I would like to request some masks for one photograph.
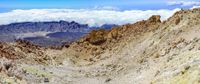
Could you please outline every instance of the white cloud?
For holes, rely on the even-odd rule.
[[[180,9],[168,10],[148,10],[144,11],[140,10],[129,10],[125,11],[109,10],[98,10],[80,9],[32,9],[28,10],[14,10],[10,12],[4,13],[0,13],[0,24],[7,24],[17,22],[35,21],[33,22],[40,21],[57,21],[61,20],[70,21],[75,21],[79,23],[85,24],[89,24],[91,26],[100,26],[104,24],[120,24],[118,25],[129,23],[133,23],[140,20],[146,19],[153,15],[160,15],[163,17],[160,19],[164,20],[171,16],[175,12]]]
[[[190,9],[199,8],[200,8],[200,6],[194,6]]]
[[[168,5],[179,5],[183,7],[188,6],[193,6],[200,5],[200,2],[198,1],[176,1],[172,0],[168,2]]]
[[[21,39],[31,37],[46,37],[47,33],[48,34],[53,32],[44,32],[40,31],[38,32],[33,32],[25,33],[15,34],[15,36],[17,39]]]

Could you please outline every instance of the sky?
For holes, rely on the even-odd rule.
[[[0,0],[0,12],[4,12],[9,11],[15,9],[38,9],[57,8],[57,9],[59,8],[64,9],[62,8],[79,9],[110,9],[127,10],[131,10],[136,9],[143,10],[147,10],[166,9],[173,9],[179,7],[184,8],[188,8],[194,5],[198,5],[200,4],[200,0]],[[172,3],[173,2],[175,3]]]
[[[191,8],[200,6],[200,0],[0,0],[0,25],[4,24],[8,24],[18,22],[28,22],[49,21],[58,21],[62,20],[69,21],[75,21],[82,24],[87,24],[90,26],[100,26],[104,24],[116,24],[120,25],[128,23],[133,23],[137,21],[147,19],[152,15],[161,15],[161,20],[165,20],[171,16],[177,11],[181,9],[181,8],[186,9],[191,9]]]
[[[69,8],[76,9],[85,8],[83,9],[90,8],[107,7],[119,8],[124,10],[129,9],[136,9],[140,8],[145,9],[147,8],[147,3],[148,5],[148,7],[155,8],[159,8],[158,4],[159,5],[163,5],[164,3],[163,1],[157,0],[153,0],[153,2],[149,0],[136,0],[138,1],[130,0],[0,0],[1,3],[0,4],[1,8],[11,9],[15,8],[23,9],[21,8],[25,9],[38,8]],[[154,5],[157,4],[157,6]]]

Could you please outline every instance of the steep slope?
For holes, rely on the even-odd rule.
[[[109,43],[107,44],[105,49],[103,53],[98,56],[92,55],[89,57],[93,59],[88,60],[80,61],[81,57],[82,56],[86,57],[90,55],[84,55],[84,52],[78,55],[74,55],[80,60],[74,62],[79,65],[83,65],[89,61],[89,69],[81,69],[87,73],[88,78],[82,81],[75,83],[80,83],[85,84],[83,83],[87,81],[91,81],[90,84],[94,83],[101,84],[105,83],[112,84],[148,84],[152,83],[159,84],[190,84],[197,84],[199,80],[199,71],[200,69],[198,63],[200,58],[199,47],[200,47],[199,42],[200,37],[199,36],[200,22],[199,24],[200,17],[199,12],[200,14],[200,9],[194,9],[192,10],[183,10],[176,13],[170,18],[168,20],[161,23],[155,20],[153,21],[157,22],[158,26],[153,26],[152,30],[147,32],[143,32],[139,35],[135,35],[135,32],[131,31],[136,27],[132,26],[128,26],[131,30],[126,31],[127,36],[123,37],[122,35],[123,40],[117,41],[116,46]],[[94,34],[94,42],[104,42],[101,44],[93,44],[93,41],[85,40],[85,41],[91,43],[87,47],[89,47],[92,43],[92,47],[96,47],[96,45],[100,45],[100,47],[104,46],[107,42],[104,35],[104,40],[96,40],[102,37],[98,37],[98,34]],[[145,28],[152,27],[149,25],[144,28],[140,26],[138,27],[144,30]],[[147,22],[152,22],[150,18]],[[140,24],[144,27],[144,22]],[[109,31],[103,33],[107,35]],[[101,32],[104,30],[96,31],[97,32]],[[140,22],[133,24],[134,25],[140,23]],[[89,48],[83,48],[84,50]],[[109,48],[107,46],[111,45]]]
[[[11,83],[15,82],[22,83],[32,83],[36,84],[40,83],[61,84],[199,84],[200,72],[199,64],[200,56],[200,35],[199,37],[200,29],[200,8],[191,10],[182,10],[177,12],[171,17],[167,20],[163,22],[160,21],[160,16],[153,16],[147,20],[141,21],[133,24],[129,24],[118,27],[113,28],[110,30],[96,30],[92,31],[88,34],[76,42],[75,42],[70,45],[66,45],[62,49],[58,50],[46,48],[38,47],[27,42],[20,40],[15,43],[6,43],[1,45],[5,46],[0,48],[1,57],[5,57],[0,60],[0,71],[2,75],[0,75],[0,83]],[[9,46],[15,49],[6,48]],[[9,57],[8,55],[13,55],[13,57]]]
[[[121,54],[132,60],[127,63],[135,64],[134,71],[131,71],[135,73],[130,72],[124,76],[119,78],[120,79],[125,80],[133,78],[132,82],[139,83],[158,83],[163,84],[161,83],[174,84],[179,84],[198,83],[198,77],[199,75],[197,74],[199,69],[198,67],[199,51],[199,35],[198,37],[199,29],[199,9],[193,9],[195,10],[190,10],[180,11],[178,12],[172,17],[161,25],[159,29],[154,32],[147,34],[149,35],[139,39],[143,39],[138,43],[131,42],[117,54]],[[194,78],[191,76],[195,76]]]

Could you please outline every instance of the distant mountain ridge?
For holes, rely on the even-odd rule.
[[[18,39],[22,39],[31,41],[34,43],[44,46],[49,46],[60,45],[64,42],[65,43],[73,42],[74,40],[78,39],[85,34],[92,30],[95,30],[100,28],[109,29],[117,25],[111,24],[107,24],[103,25],[100,27],[90,27],[86,24],[80,24],[74,21],[70,22],[61,20],[62,21],[58,21],[40,22],[29,22],[13,23],[6,25],[0,25],[0,41],[6,42],[10,42],[14,41]],[[57,35],[59,36],[56,36]]]
[[[45,32],[86,32],[86,29],[90,27],[86,24],[80,24],[73,21],[72,22],[62,21],[62,20],[58,22],[54,21],[50,22],[28,22],[18,23],[14,23],[6,25],[1,25],[0,28],[0,33],[3,34],[8,34],[12,33],[10,34],[21,33],[37,32],[41,31],[40,32],[42,31]]]

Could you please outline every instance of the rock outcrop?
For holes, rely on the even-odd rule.
[[[6,43],[0,43],[0,55],[1,59],[3,57],[10,59],[19,59],[24,57],[25,55],[23,53],[17,52],[13,46],[9,45]]]
[[[156,15],[151,17],[147,20],[140,21],[134,24],[129,24],[117,27],[115,27],[110,30],[103,30],[105,29],[95,30],[91,31],[90,33],[71,45],[69,46],[74,50],[76,50],[76,52],[80,52],[82,57],[84,58],[82,59],[88,60],[95,59],[94,57],[100,58],[99,57],[99,55],[103,53],[103,52],[107,50],[112,50],[116,45],[117,47],[120,43],[124,43],[132,39],[134,39],[143,34],[147,32],[149,32],[153,31],[157,29],[161,23],[160,16]]]

